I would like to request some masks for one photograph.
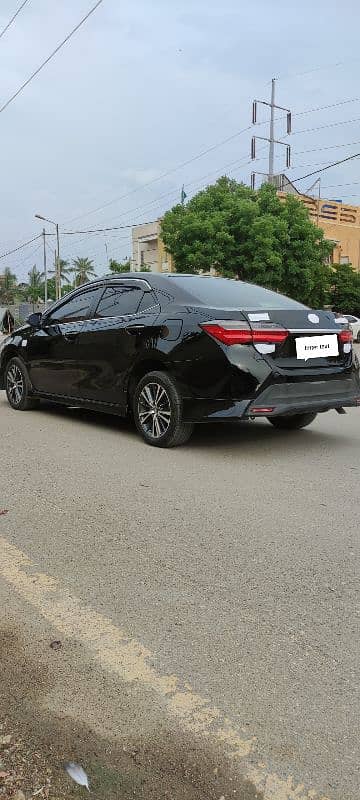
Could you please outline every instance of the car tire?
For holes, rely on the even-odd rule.
[[[288,416],[278,416],[272,418],[268,417],[269,422],[276,428],[280,429],[289,430],[298,430],[308,426],[313,422],[317,415],[316,413],[304,413]]]
[[[182,398],[175,382],[169,375],[160,371],[154,371],[144,376],[136,387],[133,399],[133,413],[136,426],[145,441],[152,446],[167,448],[182,445],[188,440],[193,431],[193,424],[182,422]]]
[[[356,338],[356,342],[359,343],[360,343],[360,329],[359,331]]]
[[[20,358],[14,357],[8,363],[5,370],[5,388],[8,401],[10,405],[13,409],[22,411],[35,409],[40,403],[29,395],[30,384],[25,365]]]

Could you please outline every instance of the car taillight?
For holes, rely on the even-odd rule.
[[[353,339],[353,334],[351,330],[347,329],[344,329],[339,332],[338,337],[339,335],[339,341],[343,344],[352,343]]]
[[[281,344],[287,339],[289,332],[285,329],[278,326],[258,326],[251,329],[249,324],[245,322],[231,321],[203,323],[200,327],[207,333],[219,341],[227,345],[242,344]]]

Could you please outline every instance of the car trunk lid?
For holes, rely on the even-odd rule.
[[[347,321],[342,318],[336,319],[332,312],[293,308],[277,310],[241,310],[253,331],[263,328],[271,327],[288,330],[288,335],[285,340],[271,348],[255,344],[257,350],[266,358],[280,367],[298,369],[334,366],[344,363],[349,356],[350,347],[343,343],[339,335],[343,330],[348,328]]]

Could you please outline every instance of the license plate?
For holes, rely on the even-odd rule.
[[[307,359],[334,356],[339,356],[338,339],[336,334],[332,335],[326,335],[306,337],[296,338],[296,351],[298,359],[309,360]]]

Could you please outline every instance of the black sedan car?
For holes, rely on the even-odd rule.
[[[26,323],[4,341],[0,351],[0,387],[6,390],[8,400],[13,409],[24,410],[36,406],[42,398],[67,405],[84,407],[121,415],[132,414],[139,431],[148,444],[164,447],[179,445],[188,439],[196,422],[266,417],[278,429],[298,429],[309,425],[318,413],[334,409],[342,413],[344,407],[360,405],[359,363],[352,349],[352,334],[346,319],[327,311],[314,311],[293,300],[255,285],[221,278],[176,274],[129,273],[98,279],[80,287],[54,304],[43,314],[32,314]]]

